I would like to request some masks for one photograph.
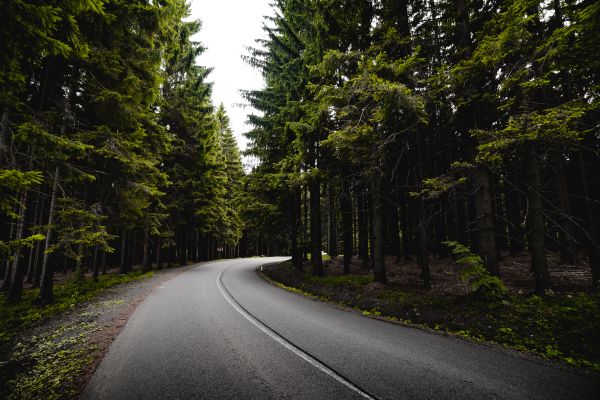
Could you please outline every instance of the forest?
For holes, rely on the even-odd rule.
[[[1,289],[12,303],[21,300],[24,285],[39,289],[39,305],[53,302],[53,273],[75,271],[78,281],[90,270],[94,281],[110,267],[118,267],[120,273],[127,273],[135,264],[143,269],[237,255],[242,231],[241,199],[242,163],[225,108],[211,104],[211,85],[207,81],[210,70],[196,63],[205,48],[191,38],[201,29],[200,21],[188,21],[189,5],[185,0],[137,1],[76,0],[59,2],[11,0],[3,3],[0,19],[0,101],[1,124],[0,137],[0,269]]]
[[[538,370],[546,361],[501,353],[515,363],[488,367],[506,347],[564,363],[542,367],[559,375],[600,372],[600,2],[596,0],[272,0],[272,14],[262,19],[263,38],[252,38],[240,59],[265,80],[262,89],[238,88],[247,105],[247,132],[233,132],[232,111],[214,102],[211,68],[203,66],[207,48],[197,39],[203,22],[192,18],[189,0],[2,0],[0,7],[0,398],[77,398],[94,372],[125,323],[137,325],[142,338],[131,335],[130,360],[140,359],[140,368],[106,368],[126,379],[121,394],[128,398],[131,373],[143,393],[150,386],[165,388],[188,376],[184,366],[193,365],[195,378],[226,393],[236,385],[222,384],[243,369],[238,384],[260,388],[285,373],[305,371],[281,368],[257,382],[252,374],[283,365],[270,356],[283,353],[296,369],[303,347],[317,365],[324,347],[356,360],[337,367],[361,365],[378,337],[367,326],[390,331],[391,342],[374,349],[371,367],[379,379],[384,358],[396,363],[386,387],[419,386],[417,394],[440,385],[439,393],[469,393],[474,374],[492,392],[520,398],[531,392],[509,392],[515,386],[560,396],[555,387],[596,391],[597,374],[586,385],[564,385]],[[295,329],[303,335],[299,351],[280,352],[264,346],[292,346]],[[306,301],[298,295],[336,304],[341,310]],[[294,387],[271,393],[275,399],[302,386],[294,381]],[[142,358],[154,351],[158,352],[162,365]],[[243,133],[249,142],[242,152],[235,138]],[[459,385],[462,392],[445,392],[448,383]],[[396,338],[414,339],[400,350]],[[138,307],[146,296],[153,298],[152,306]],[[380,384],[361,368],[359,377]],[[449,344],[428,348],[429,339]],[[112,378],[99,388],[114,390]],[[158,379],[149,378],[153,367],[159,368]],[[443,342],[445,335],[467,340]],[[328,390],[305,381],[310,390]]]
[[[93,0],[55,3],[11,0],[2,13],[0,171],[1,203],[1,289],[10,301],[19,301],[25,284],[40,289],[39,303],[52,303],[54,271],[74,271],[81,281],[90,270],[94,279],[111,266],[124,273],[139,265],[143,270],[203,260],[254,255],[289,254],[298,270],[309,260],[314,275],[323,275],[323,255],[340,256],[346,273],[354,257],[373,272],[374,281],[387,283],[385,255],[417,262],[422,287],[433,287],[429,260],[471,251],[482,258],[486,278],[502,277],[502,259],[526,252],[536,294],[552,288],[548,257],[555,254],[559,265],[587,265],[590,289],[600,282],[600,249],[597,226],[600,219],[599,130],[600,4],[593,1],[474,0],[426,1],[279,0],[273,4],[275,15],[264,20],[265,39],[257,39],[243,59],[263,74],[265,88],[243,92],[251,107],[248,156],[257,161],[253,170],[245,172],[225,108],[211,104],[210,70],[196,63],[204,48],[191,37],[201,29],[201,21],[186,21],[190,6],[183,0],[136,2]]]
[[[249,175],[248,185],[256,185],[255,196],[274,208],[268,224],[253,227],[266,239],[291,254],[293,263],[300,271],[309,259],[313,275],[324,275],[323,254],[343,257],[343,273],[349,273],[353,255],[372,272],[375,282],[388,282],[386,257],[417,261],[420,286],[429,290],[433,285],[430,262],[453,254],[480,256],[484,270],[477,272],[484,281],[503,276],[502,262],[518,254],[526,254],[532,291],[541,295],[553,287],[549,257],[557,268],[585,265],[586,290],[597,287],[600,280],[600,249],[597,226],[600,221],[599,95],[600,61],[600,3],[595,1],[481,0],[440,0],[321,1],[277,0],[276,15],[265,22],[266,38],[249,50],[246,60],[261,71],[266,83],[264,90],[248,91],[244,95],[258,112],[249,117],[254,128],[247,135],[252,140],[248,152],[261,162]]]

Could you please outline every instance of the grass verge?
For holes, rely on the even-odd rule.
[[[319,277],[296,271],[289,261],[263,269],[264,274],[282,288],[315,298],[355,309],[368,316],[375,316],[465,337],[477,341],[494,342],[513,349],[534,353],[547,359],[557,360],[572,366],[588,368],[600,372],[600,294],[548,292],[545,297],[515,293],[506,294],[494,300],[479,297],[475,294],[455,296],[417,291],[403,291],[391,286],[372,284],[372,275],[355,274]]]
[[[77,398],[80,390],[80,379],[85,370],[94,359],[97,348],[90,340],[91,336],[101,328],[94,322],[85,321],[95,318],[88,312],[65,318],[61,325],[40,329],[39,333],[33,336],[25,332],[39,325],[44,321],[76,308],[81,303],[92,300],[108,288],[118,285],[151,277],[153,273],[134,272],[126,275],[101,275],[98,282],[88,281],[83,282],[69,281],[55,285],[55,303],[44,307],[39,307],[34,303],[39,294],[37,290],[25,291],[22,302],[14,304],[6,302],[4,298],[0,298],[0,341],[2,351],[0,355],[0,398],[13,399],[68,399]],[[123,300],[117,299],[97,303],[98,312],[123,304]]]
[[[35,326],[45,319],[67,311],[81,303],[90,300],[107,289],[113,286],[146,278],[153,276],[153,272],[134,272],[124,275],[100,275],[98,282],[87,280],[83,282],[69,281],[64,283],[56,284],[54,290],[54,303],[40,308],[35,303],[39,295],[39,289],[24,291],[22,301],[18,303],[10,303],[1,295],[0,300],[0,346],[4,347],[13,340],[15,336]]]

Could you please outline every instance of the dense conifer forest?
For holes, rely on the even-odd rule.
[[[204,260],[255,255],[289,254],[299,271],[309,259],[314,275],[323,275],[323,254],[341,259],[347,273],[353,258],[372,271],[375,282],[387,283],[385,256],[417,261],[421,285],[428,290],[433,284],[429,260],[464,254],[480,255],[484,269],[478,272],[491,283],[502,277],[502,260],[516,254],[527,254],[535,293],[542,294],[553,286],[547,257],[556,256],[561,266],[586,265],[590,290],[600,281],[600,250],[597,225],[600,220],[599,130],[600,6],[596,1],[474,0],[360,0],[275,0],[273,17],[264,18],[265,37],[241,57],[264,75],[265,88],[243,92],[251,106],[248,156],[257,164],[245,172],[225,108],[211,103],[210,70],[197,64],[204,47],[191,38],[201,29],[201,22],[189,20],[189,5],[183,0],[140,1],[100,0],[53,2],[4,1],[0,27],[0,186],[2,190],[0,221],[1,289],[9,301],[19,302],[25,284],[39,289],[39,304],[52,303],[54,272],[74,271],[79,282],[115,267],[124,274],[137,264],[143,271]]]
[[[109,267],[117,266],[122,274],[138,264],[143,270],[204,259],[238,256],[242,227],[240,204],[242,171],[241,159],[224,106],[215,108],[211,102],[211,86],[207,81],[210,70],[196,64],[204,48],[191,37],[201,29],[200,21],[188,21],[189,7],[185,0],[147,1],[76,0],[63,2],[10,0],[2,3],[0,26],[0,106],[1,120],[0,143],[0,241],[2,290],[12,302],[20,300],[24,283],[40,288],[40,304],[53,302],[53,273],[74,270],[81,281],[90,270],[94,280]]]
[[[259,112],[249,118],[255,128],[247,134],[252,143],[248,152],[261,161],[248,180],[258,186],[257,196],[273,207],[266,224],[253,226],[265,241],[275,242],[280,250],[288,249],[298,270],[309,258],[315,275],[323,275],[322,254],[342,255],[346,273],[355,254],[380,283],[387,282],[385,256],[417,260],[422,287],[431,288],[430,259],[471,251],[481,256],[489,277],[502,276],[501,259],[525,252],[530,258],[531,277],[538,295],[551,288],[548,255],[557,255],[562,266],[586,264],[588,288],[597,286],[600,279],[600,248],[597,229],[600,215],[599,135],[600,5],[597,1],[480,0],[439,0],[321,1],[280,0],[275,3],[276,16],[264,22],[267,38],[249,50],[247,61],[261,71],[267,84],[263,90],[245,92],[248,100]]]
[[[253,375],[270,358],[257,327],[273,339],[288,327],[278,323],[299,310],[305,343],[318,342],[313,367],[322,358],[317,352],[328,342],[360,357],[368,346],[342,343],[336,326],[309,327],[319,314],[301,300],[272,286],[343,306],[345,311],[468,338],[469,341],[486,341],[600,372],[600,0],[272,0],[272,15],[263,18],[263,35],[238,56],[263,77],[264,86],[258,89],[239,88],[247,103],[247,132],[232,132],[232,111],[213,103],[211,68],[203,66],[206,48],[197,40],[203,22],[191,18],[190,0],[0,0],[0,398],[76,398],[134,309],[160,285],[172,279],[186,289],[154,302],[146,330],[177,344],[144,343],[144,351],[162,346],[173,354],[151,359],[173,362],[174,369],[160,365],[160,380],[171,380],[185,364],[211,371],[193,378],[220,379],[253,362],[248,371],[258,388],[280,375]],[[412,353],[424,346],[416,332],[398,362],[413,386],[439,385],[428,373],[449,369],[463,394],[472,382],[453,373],[479,363],[453,364]],[[493,395],[510,393],[511,380],[484,380]],[[373,320],[352,318],[353,327],[340,324],[349,338]],[[197,265],[200,261],[286,255],[290,259],[247,259]],[[297,346],[282,333],[271,345]],[[235,136],[245,134],[248,149],[239,151]],[[120,371],[152,379],[143,368]],[[398,343],[376,349],[393,357]],[[183,354],[195,363],[165,359]],[[221,280],[227,270],[233,294]],[[259,321],[271,313],[278,325]],[[530,375],[519,376],[519,385],[528,385]]]

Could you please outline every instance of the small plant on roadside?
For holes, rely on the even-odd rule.
[[[483,261],[480,256],[472,253],[468,247],[458,242],[452,241],[443,242],[450,248],[453,255],[457,257],[457,262],[466,266],[459,274],[461,280],[469,283],[471,293],[484,300],[497,300],[506,294],[506,288],[500,279],[496,276],[491,275],[487,270]]]

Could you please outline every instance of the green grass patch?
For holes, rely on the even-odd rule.
[[[54,288],[54,303],[43,307],[37,306],[35,302],[39,295],[39,289],[25,291],[21,302],[15,304],[7,302],[4,296],[0,297],[0,345],[6,345],[18,334],[38,324],[44,319],[67,311],[81,303],[90,300],[105,290],[113,286],[151,277],[154,272],[133,272],[125,275],[100,275],[97,283],[89,280],[83,282],[69,281],[64,283],[56,284]]]
[[[94,347],[87,344],[89,334],[97,329],[96,324],[84,323],[79,323],[60,327],[55,330],[39,336],[35,336],[22,343],[17,343],[10,356],[9,365],[16,369],[16,373],[7,376],[0,394],[7,399],[56,399],[75,398],[79,393],[77,378],[82,373],[84,368],[93,360]]]
[[[352,288],[359,288],[369,283],[373,282],[373,275],[352,275],[352,274],[332,276],[327,276],[321,277],[313,275],[309,273],[305,273],[304,277],[308,282],[317,283],[323,285],[336,287],[341,286],[346,286]]]
[[[329,254],[325,253],[326,254],[322,254],[322,261],[328,261],[332,259],[332,258]],[[307,255],[307,258],[310,262],[311,258],[311,254],[310,251]]]

